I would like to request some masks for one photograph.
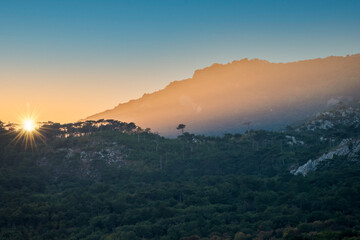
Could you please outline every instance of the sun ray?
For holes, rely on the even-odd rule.
[[[36,121],[37,117],[37,115],[35,111],[29,111],[29,109],[27,109],[26,113],[22,115],[19,119],[21,120],[22,124],[16,124],[16,134],[14,138],[11,142],[12,143],[18,144],[20,143],[24,148],[26,151],[29,147],[32,151],[37,148],[37,144],[38,140],[45,142],[45,137],[41,134],[40,129],[40,124]]]

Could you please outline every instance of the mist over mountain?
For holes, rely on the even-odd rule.
[[[149,94],[144,94],[141,98],[120,104],[113,109],[109,110],[87,117],[86,120],[113,119],[128,122],[133,122],[144,128],[149,128],[164,135],[176,135],[176,126],[180,123],[186,124],[186,130],[191,132],[214,135],[229,132],[236,132],[245,130],[244,122],[251,122],[251,129],[277,129],[306,118],[326,108],[333,103],[345,99],[358,99],[360,92],[360,54],[343,57],[331,57],[286,63],[272,63],[264,60],[254,59],[244,59],[226,64],[216,64],[200,70],[196,70],[192,78],[172,82],[162,90]]]

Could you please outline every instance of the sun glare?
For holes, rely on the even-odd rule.
[[[28,132],[31,132],[35,130],[35,124],[33,120],[30,119],[26,119],[28,120],[25,120],[23,125],[23,129]]]
[[[45,142],[45,139],[41,132],[41,131],[45,131],[44,130],[40,125],[38,121],[38,116],[36,110],[30,111],[29,106],[26,107],[28,107],[27,111],[26,111],[18,116],[19,122],[22,124],[16,124],[16,131],[17,133],[12,142],[16,144],[20,143],[24,148],[26,151],[29,147],[32,150],[36,149],[39,142]]]

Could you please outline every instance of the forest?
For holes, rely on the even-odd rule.
[[[360,239],[360,168],[358,155],[350,159],[347,155],[335,156],[329,161],[322,162],[316,169],[305,176],[292,174],[291,170],[333,149],[344,139],[358,139],[360,135],[359,124],[356,120],[360,111],[341,104],[331,111],[280,131],[251,130],[241,133],[231,133],[220,136],[195,135],[187,132],[185,123],[178,126],[179,134],[177,138],[166,138],[134,124],[110,120],[87,121],[70,124],[42,123],[30,147],[23,141],[13,141],[19,132],[14,124],[0,123],[0,239],[77,239],[98,240],[125,239],[198,240],[292,239]],[[331,122],[330,127],[322,127],[326,121]]]

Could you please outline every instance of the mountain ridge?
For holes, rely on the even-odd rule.
[[[208,67],[196,70],[191,78],[171,82],[164,88],[152,93],[146,93],[140,98],[121,103],[112,109],[87,117],[86,120],[113,119],[135,123],[143,127],[149,127],[165,135],[172,135],[176,133],[175,126],[181,122],[187,125],[192,130],[197,129],[198,133],[221,134],[230,131],[244,131],[243,121],[252,121],[255,128],[270,128],[266,125],[277,126],[283,126],[295,120],[299,120],[299,115],[288,110],[295,107],[306,117],[317,111],[322,110],[330,98],[344,96],[357,97],[360,87],[360,53],[344,57],[338,56],[297,61],[286,63],[272,63],[265,60],[244,58],[224,64],[215,63]],[[286,119],[277,119],[276,115],[285,113],[289,115]],[[270,120],[272,124],[266,124]]]

